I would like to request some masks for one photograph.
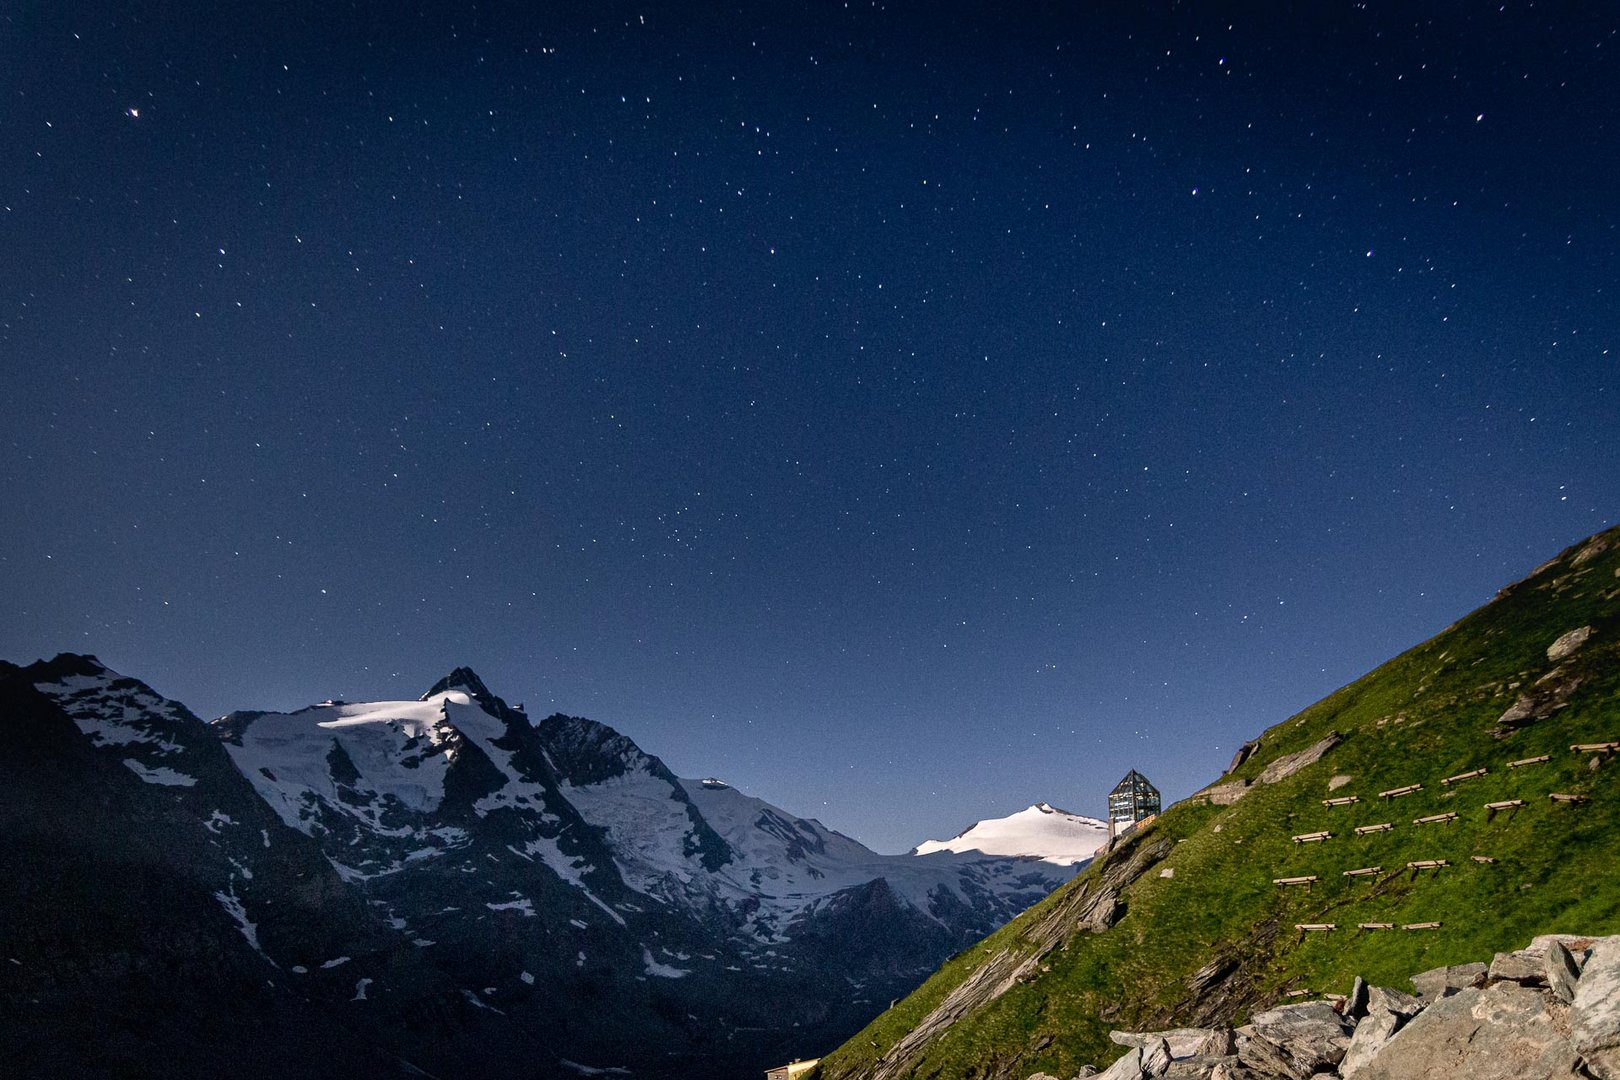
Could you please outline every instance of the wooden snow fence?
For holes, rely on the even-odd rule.
[[[1521,759],[1509,762],[1507,768],[1516,768],[1550,761],[1550,755],[1543,754],[1538,756]]]
[[[1406,864],[1406,869],[1411,870],[1415,879],[1418,872],[1425,870],[1436,870],[1448,866],[1449,862],[1443,859],[1435,860],[1419,860],[1411,861]]]
[[[1297,844],[1318,842],[1322,842],[1332,838],[1333,834],[1328,831],[1320,831],[1303,834],[1299,834],[1291,837],[1292,841]]]
[[[1358,796],[1342,797],[1322,800],[1322,805],[1329,808],[1354,804],[1360,801]]]
[[[1586,803],[1590,801],[1589,796],[1577,794],[1559,793],[1549,793],[1549,799],[1555,802],[1565,804],[1578,805]]]
[[[1306,887],[1308,892],[1311,885],[1317,881],[1318,877],[1314,875],[1309,876],[1289,877],[1272,879],[1274,885],[1285,887],[1302,885]]]
[[[1570,750],[1579,754],[1593,753],[1606,755],[1620,752],[1620,741],[1571,744]]]
[[[1422,784],[1413,784],[1386,790],[1378,793],[1378,797],[1384,799],[1391,799],[1404,796],[1422,790]]]
[[[1486,775],[1488,774],[1488,768],[1481,768],[1448,777],[1441,780],[1442,785],[1446,786],[1466,780]]]
[[[1402,924],[1401,929],[1405,931],[1436,930],[1441,929],[1442,923],[1438,921],[1432,921],[1430,922],[1422,922]]]
[[[1388,831],[1393,829],[1393,823],[1387,822],[1371,825],[1356,827],[1354,831],[1356,835],[1363,836],[1379,832]]]
[[[1297,923],[1295,926],[1297,930],[1304,932],[1323,932],[1336,930],[1336,924],[1324,923]]]
[[[1508,812],[1510,817],[1526,804],[1523,799],[1515,799],[1496,802],[1485,803],[1485,808],[1487,812],[1487,822],[1491,821],[1497,813]]]
[[[1413,819],[1413,825],[1421,825],[1454,821],[1458,819],[1459,815],[1455,812],[1448,812],[1440,814],[1427,816]]]
[[[1366,931],[1393,929],[1395,924],[1384,922],[1367,922],[1358,924],[1358,929]]]
[[[1366,867],[1343,871],[1343,876],[1354,878],[1371,877],[1381,873],[1383,868],[1379,866]]]
[[[1497,860],[1493,857],[1481,855],[1472,855],[1470,857],[1473,862],[1481,864],[1494,864]]]

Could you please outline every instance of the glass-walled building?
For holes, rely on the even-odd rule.
[[[1132,769],[1110,793],[1108,803],[1108,819],[1111,836],[1117,836],[1133,827],[1136,823],[1158,814],[1161,809],[1161,797],[1159,791],[1140,773]]]

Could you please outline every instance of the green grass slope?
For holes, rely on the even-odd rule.
[[[1620,933],[1620,753],[1574,752],[1571,745],[1620,740],[1620,527],[1575,546],[1452,627],[1268,731],[1250,758],[1215,785],[1243,792],[1230,806],[1196,794],[1122,840],[1084,874],[978,945],[959,954],[922,986],[821,1063],[824,1079],[1025,1077],[1037,1071],[1072,1077],[1082,1064],[1105,1065],[1124,1052],[1106,1037],[1112,1028],[1143,1030],[1189,1024],[1236,1023],[1298,991],[1344,992],[1358,973],[1375,983],[1405,987],[1408,975],[1441,965],[1488,958],[1546,932]],[[1317,761],[1274,783],[1262,782],[1267,766],[1334,733],[1341,739]],[[1562,660],[1549,659],[1549,645],[1582,626],[1591,637]],[[1498,723],[1509,710],[1529,714],[1519,727]],[[1326,841],[1296,844],[1292,836],[1329,831]],[[1100,918],[1116,885],[1122,910]],[[1310,886],[1278,886],[1273,879],[1310,876]],[[1524,806],[1493,814],[1485,804],[1514,800]],[[1435,870],[1407,869],[1419,860],[1446,860]],[[1385,823],[1391,829],[1357,836],[1355,828]],[[1422,788],[1394,798],[1379,793],[1410,785]],[[1334,930],[1302,931],[1296,924],[1334,924]],[[1419,824],[1415,819],[1455,813],[1455,819]],[[1379,872],[1347,878],[1343,871],[1369,867]],[[1361,923],[1393,923],[1394,929],[1358,929]],[[1483,769],[1485,774],[1442,784],[1448,778]],[[1509,763],[1544,755],[1547,761],[1509,767]],[[1324,800],[1353,797],[1357,802],[1329,807]],[[1402,929],[1432,921],[1438,929]]]

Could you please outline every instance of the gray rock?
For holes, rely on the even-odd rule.
[[[1304,1079],[1308,1074],[1299,1073],[1287,1055],[1280,1046],[1265,1037],[1246,1031],[1239,1031],[1236,1036],[1236,1051],[1242,1066],[1262,1076]]]
[[[1488,969],[1488,978],[1494,981],[1511,981],[1526,985],[1543,986],[1547,985],[1544,958],[1525,950],[1509,953],[1496,953]]]
[[[1200,793],[1206,796],[1213,805],[1225,806],[1234,804],[1248,792],[1249,782],[1244,780],[1235,780],[1226,783],[1214,785],[1205,789]]]
[[[1028,1080],[1059,1080],[1059,1078],[1044,1072],[1036,1072],[1025,1079]]]
[[[1553,942],[1561,943],[1569,951],[1578,972],[1583,966],[1595,943],[1602,939],[1586,935],[1550,934],[1535,937],[1525,951],[1538,954],[1545,953]]]
[[[1544,955],[1544,973],[1548,987],[1554,995],[1567,1004],[1573,1002],[1577,983],[1580,977],[1580,972],[1568,948],[1560,941],[1554,940],[1549,942]]]
[[[1142,1048],[1141,1068],[1143,1076],[1156,1078],[1163,1076],[1173,1062],[1168,1042],[1162,1038],[1158,1038]]]
[[[1369,993],[1368,984],[1360,976],[1356,976],[1353,982],[1351,990],[1344,1004],[1343,1015],[1352,1018],[1358,1018],[1366,1014],[1369,1001]]]
[[[1116,1061],[1106,1070],[1099,1075],[1099,1080],[1144,1080],[1142,1065],[1143,1053],[1142,1048],[1133,1048],[1124,1056]]]
[[[1593,630],[1591,626],[1583,626],[1563,634],[1551,645],[1547,648],[1546,653],[1549,661],[1558,662],[1570,655],[1583,645],[1592,636]]]
[[[1209,1074],[1209,1080],[1268,1080],[1261,1074],[1253,1071],[1240,1063],[1221,1062],[1216,1064]]]
[[[1274,784],[1317,761],[1340,742],[1342,737],[1338,732],[1332,731],[1310,747],[1292,754],[1282,756],[1271,762],[1259,776],[1259,782],[1266,784]]]
[[[1157,1041],[1166,1041],[1173,1059],[1187,1058],[1207,1051],[1202,1049],[1210,1039],[1223,1033],[1225,1029],[1201,1028],[1179,1028],[1153,1032],[1111,1031],[1109,1038],[1116,1044],[1147,1049]],[[1226,1053],[1230,1050],[1221,1050],[1216,1053]]]
[[[1204,1057],[1226,1057],[1235,1054],[1235,1040],[1233,1032],[1228,1028],[1210,1029],[1209,1034],[1195,1051],[1195,1056]]]
[[[1076,1080],[1083,1080],[1086,1078],[1097,1076],[1098,1072],[1096,1068],[1090,1065],[1082,1066],[1076,1076]]]
[[[1293,1064],[1296,1072],[1307,1076],[1335,1065],[1342,1059],[1350,1043],[1351,1031],[1341,1015],[1325,1002],[1314,1001],[1280,1007],[1257,1014],[1251,1018],[1251,1026],[1256,1034],[1280,1046]]]
[[[1424,1004],[1419,998],[1390,988],[1374,986],[1369,991],[1368,1008],[1370,1012],[1382,1009],[1393,1013],[1404,1020],[1422,1011]]]
[[[1161,1080],[1209,1080],[1219,1066],[1239,1066],[1241,1062],[1233,1055],[1215,1056],[1205,1056],[1201,1055],[1172,1063],[1170,1067],[1163,1075]],[[1244,1075],[1254,1075],[1245,1071]]]
[[[1433,1003],[1388,1040],[1367,1066],[1357,1069],[1355,1080],[1577,1080],[1582,1075],[1574,1046],[1561,1032],[1566,1022],[1563,1006],[1537,991],[1505,981],[1481,990],[1470,986]]]
[[[1358,1076],[1374,1059],[1396,1032],[1402,1020],[1400,1016],[1388,1009],[1377,1008],[1360,1021],[1357,1025],[1349,1046],[1339,1066],[1340,1076],[1347,1080]]]
[[[1238,960],[1232,956],[1213,960],[1190,976],[1187,982],[1188,988],[1196,995],[1203,996],[1234,972],[1239,965]]]
[[[1258,739],[1243,744],[1235,754],[1226,772],[1230,773],[1234,771],[1244,763],[1259,745]]]
[[[1478,962],[1434,969],[1412,976],[1410,980],[1427,1006],[1437,1001],[1467,988],[1477,988],[1483,984],[1488,974],[1488,966]]]
[[[1580,976],[1569,1015],[1572,1039],[1577,1050],[1586,1058],[1588,1069],[1604,1080],[1620,1080],[1620,935],[1596,941]]]

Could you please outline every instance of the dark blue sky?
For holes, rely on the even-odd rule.
[[[417,694],[456,664],[472,664],[503,697],[612,723],[685,775],[713,775],[890,851],[1041,800],[1100,816],[1106,789],[1133,766],[1178,798],[1217,774],[1238,743],[1443,627],[1548,556],[1620,517],[1620,212],[1619,18],[1609,5],[1323,4],[1303,5],[691,5],[0,5],[0,497],[0,656],[89,651],[201,712]]]

